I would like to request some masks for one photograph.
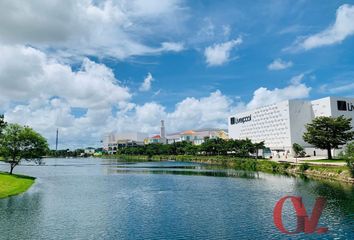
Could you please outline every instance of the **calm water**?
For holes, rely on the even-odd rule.
[[[19,166],[14,172],[36,176],[36,184],[27,192],[21,195],[0,200],[0,239],[211,239],[301,239],[305,238],[318,239],[354,239],[354,188],[343,184],[298,179],[290,177],[225,170],[214,170],[199,164],[172,162],[146,163],[134,163],[126,164],[113,161],[97,159],[47,159],[45,166]],[[312,210],[316,197],[323,196],[327,198],[327,204],[321,216],[319,225],[329,227],[328,234],[311,234],[284,235],[275,228],[273,221],[273,209],[276,202],[282,197],[287,195],[302,196],[308,212]],[[294,212],[289,200],[284,207],[283,220],[286,227],[290,230],[296,229],[296,221]],[[7,170],[7,165],[0,165],[0,170]]]

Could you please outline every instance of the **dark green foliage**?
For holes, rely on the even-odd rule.
[[[282,167],[286,170],[287,169],[292,165],[288,162],[284,163],[283,162]]]
[[[258,162],[256,160],[248,159],[246,160],[240,159],[235,161],[235,169],[251,171],[257,171]]]
[[[274,162],[271,162],[272,173],[273,172],[275,172],[273,173],[278,172],[278,164]]]
[[[302,173],[309,169],[310,168],[309,164],[305,163],[301,164],[299,166],[300,173],[301,171]]]
[[[226,140],[219,138],[215,139],[207,139],[200,145],[194,145],[190,142],[186,141],[178,142],[171,144],[164,144],[154,143],[142,146],[135,146],[122,148],[118,149],[118,154],[131,155],[145,155],[149,156],[160,155],[197,155],[218,156],[216,155],[224,156],[228,155],[236,157],[248,157],[252,154],[255,154],[258,158],[258,149],[264,149],[264,142],[256,143],[252,143],[249,139],[237,140],[229,139],[231,140]]]
[[[39,164],[41,157],[45,155],[48,151],[48,144],[45,138],[35,131],[28,127],[24,127],[17,124],[8,124],[4,129],[1,139],[0,144],[0,154],[4,159],[4,161],[10,164],[10,174],[12,174],[13,169],[22,161],[20,160],[34,161]]]
[[[344,154],[341,156],[346,160],[349,171],[352,177],[354,177],[354,142],[351,143],[346,146],[346,148]]]
[[[300,145],[296,143],[294,143],[292,147],[295,154],[295,157],[305,157],[306,154],[303,147]]]
[[[354,131],[351,130],[351,118],[345,118],[344,116],[336,117],[326,117],[322,116],[316,118],[310,123],[306,125],[306,131],[303,136],[304,140],[318,148],[327,150],[329,159],[332,159],[331,149],[335,149],[339,147],[337,146],[343,145],[352,140],[354,136]]]

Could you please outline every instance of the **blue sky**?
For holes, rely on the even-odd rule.
[[[177,33],[174,40],[186,43],[186,49],[177,53],[167,53],[154,56],[135,56],[123,62],[103,59],[102,62],[111,67],[119,77],[132,89],[136,89],[147,72],[151,72],[155,79],[150,92],[135,96],[136,101],[140,103],[153,100],[161,103],[169,109],[173,109],[175,103],[191,96],[198,97],[206,96],[212,91],[219,90],[231,97],[238,97],[247,102],[252,98],[253,91],[259,87],[280,88],[287,86],[291,78],[297,75],[305,73],[303,81],[313,88],[309,97],[317,98],[329,95],[352,95],[353,89],[334,93],[321,89],[324,84],[335,87],[352,83],[354,78],[354,55],[351,50],[354,46],[354,37],[349,37],[338,43],[305,51],[301,50],[293,52],[284,50],[300,37],[315,34],[322,31],[335,22],[336,18],[336,10],[345,3],[353,3],[353,1],[320,1],[298,1],[294,5],[294,1],[273,1],[274,5],[266,1],[255,1],[251,4],[244,1],[195,1],[189,1],[186,10],[188,16],[182,33]],[[238,37],[242,35],[243,43],[231,51],[231,60],[220,66],[207,66],[203,52],[204,48],[215,43],[221,43]],[[287,62],[291,61],[294,65],[284,70],[270,71],[267,66],[273,61],[279,58]],[[197,36],[198,31],[206,27],[206,23],[213,26],[212,37]],[[226,37],[223,31],[224,26],[230,27],[230,32]],[[157,37],[157,42],[162,41]],[[158,95],[153,94],[159,91]]]
[[[314,99],[330,95],[353,96],[354,84],[354,1],[232,1],[228,1],[140,0],[127,1],[121,0],[93,1],[79,0],[62,3],[58,0],[44,2],[34,1],[5,1],[0,4],[0,66],[0,110],[8,121],[29,125],[46,136],[53,145],[55,128],[59,128],[63,138],[63,147],[77,147],[98,144],[104,134],[113,131],[141,131],[153,134],[157,132],[160,119],[165,119],[167,131],[206,127],[226,127],[228,115],[278,101],[295,98],[305,98]]]

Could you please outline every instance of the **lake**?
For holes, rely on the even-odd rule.
[[[157,162],[125,163],[114,160],[87,158],[81,159],[46,159],[43,166],[23,165],[15,168],[15,173],[29,175],[37,177],[36,182],[27,193],[0,200],[0,239],[213,239],[304,239],[354,239],[354,188],[349,185],[333,182],[313,180],[261,173],[238,171],[230,169],[215,169],[203,164],[176,162]],[[312,211],[316,198],[321,196],[328,200],[319,221],[318,226],[328,227],[328,232],[323,234],[311,234],[299,233],[291,236],[280,232],[273,223],[273,212],[276,201],[285,196],[301,196],[308,213]],[[296,216],[290,200],[285,202],[283,212],[283,224],[290,231],[296,228]],[[2,164],[0,170],[7,171],[9,166]]]

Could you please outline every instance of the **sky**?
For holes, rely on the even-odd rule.
[[[164,118],[167,132],[209,127],[218,128],[227,128],[227,117],[236,113],[289,99],[315,99],[328,96],[354,97],[354,1],[290,0],[245,1],[227,0],[105,0],[30,0],[1,0],[0,5],[0,111],[8,122],[28,125],[45,136],[53,148],[57,127],[60,134],[59,148],[75,148],[100,145],[103,136],[109,132],[138,131],[154,134],[159,132],[160,120]]]

